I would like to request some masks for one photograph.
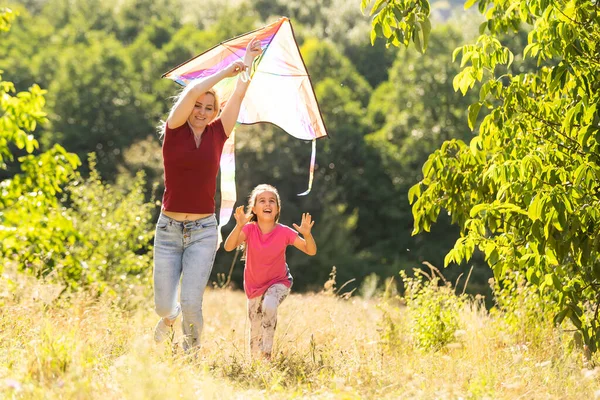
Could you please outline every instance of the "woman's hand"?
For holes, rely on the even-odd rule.
[[[300,233],[304,236],[309,235],[314,224],[314,220],[313,222],[311,216],[309,213],[303,213],[302,216],[301,224],[299,227],[297,224],[293,223],[294,228]]]
[[[246,67],[244,63],[244,62],[238,60],[234,62],[227,67],[223,70],[225,73],[225,77],[233,77],[244,71]]]
[[[254,38],[247,44],[244,61],[236,61],[228,67],[224,73],[229,74],[221,77],[232,77],[238,75],[243,71],[247,71],[237,81],[234,91],[224,108],[221,114],[221,120],[226,135],[229,137],[236,123],[240,110],[241,105],[249,85],[251,77],[248,70],[250,69],[255,58],[262,53],[260,41]]]
[[[244,206],[240,206],[236,208],[234,215],[234,217],[238,226],[242,227],[247,224],[250,218],[244,211]]]
[[[244,59],[244,63],[247,68],[250,68],[255,58],[261,54],[262,50],[260,41],[255,37],[247,44],[246,51]]]

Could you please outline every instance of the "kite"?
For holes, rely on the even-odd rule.
[[[247,44],[254,38],[260,41],[263,53],[255,59],[249,74],[241,79],[251,79],[238,116],[237,124],[251,124],[266,122],[277,126],[296,138],[312,142],[308,189],[298,195],[307,195],[312,188],[316,151],[316,139],[328,136],[307,70],[296,42],[290,20],[282,16],[278,21],[264,27],[241,35],[226,41],[189,60],[162,75],[184,86],[196,79],[200,79],[215,74],[235,61],[244,59]],[[229,222],[236,200],[235,173],[235,128],[224,145],[220,163],[221,179],[221,204],[219,216],[219,238],[221,228]],[[221,99],[221,110],[234,91],[237,77],[223,79],[214,87]]]

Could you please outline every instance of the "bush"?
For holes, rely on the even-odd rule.
[[[465,295],[456,295],[451,283],[446,281],[437,269],[432,268],[432,276],[427,275],[424,271],[415,269],[415,277],[408,277],[404,271],[400,272],[405,289],[404,298],[406,302],[410,322],[412,338],[417,347],[427,350],[437,350],[454,341],[456,331],[460,329],[459,313],[465,302]],[[443,284],[439,285],[441,277]]]
[[[102,182],[96,168],[95,156],[90,156],[90,178],[71,181],[66,190],[67,195],[65,201],[71,206],[62,208],[78,233],[79,240],[71,246],[70,251],[78,263],[62,270],[59,274],[67,286],[80,287],[92,286],[99,291],[109,290],[119,291],[135,283],[141,283],[147,279],[151,264],[151,240],[154,234],[151,221],[154,204],[145,201],[144,195],[145,175],[140,171],[132,182],[124,183],[122,187]]]
[[[491,286],[494,294],[495,305],[490,311],[490,315],[495,316],[501,324],[500,328],[504,331],[519,344],[530,343],[547,343],[547,337],[554,328],[553,317],[559,310],[557,302],[539,288],[528,282],[523,273],[516,271],[509,271],[501,281],[490,279]]]

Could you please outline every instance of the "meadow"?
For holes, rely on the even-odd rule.
[[[445,303],[446,311],[456,307],[457,329],[451,330],[452,338],[441,347],[427,349],[419,345],[418,337],[428,334],[416,318],[433,316],[433,302],[459,295],[436,289],[409,300],[379,293],[369,298],[337,295],[331,290],[310,294],[293,294],[281,305],[275,341],[275,356],[271,362],[250,360],[247,339],[246,299],[242,291],[214,288],[206,291],[204,307],[205,325],[202,348],[196,356],[185,355],[180,349],[181,332],[177,326],[173,340],[157,346],[152,339],[152,330],[157,318],[154,314],[151,295],[147,288],[133,287],[119,296],[106,293],[99,296],[84,292],[58,297],[60,287],[15,274],[4,273],[0,287],[0,398],[12,399],[290,399],[587,399],[600,398],[600,368],[594,366],[594,358],[588,361],[572,342],[572,333],[558,330],[535,315],[528,296],[512,298],[523,307],[509,316],[503,312],[487,312],[481,300],[463,296],[461,301]]]

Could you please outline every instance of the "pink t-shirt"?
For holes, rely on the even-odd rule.
[[[273,230],[267,234],[263,234],[256,223],[250,223],[244,226],[242,230],[246,236],[246,265],[244,271],[244,286],[246,294],[249,299],[260,296],[266,292],[269,287],[277,283],[281,283],[290,288],[293,280],[286,262],[285,253],[287,246],[292,245],[298,236],[297,232],[287,226],[278,223]]]

